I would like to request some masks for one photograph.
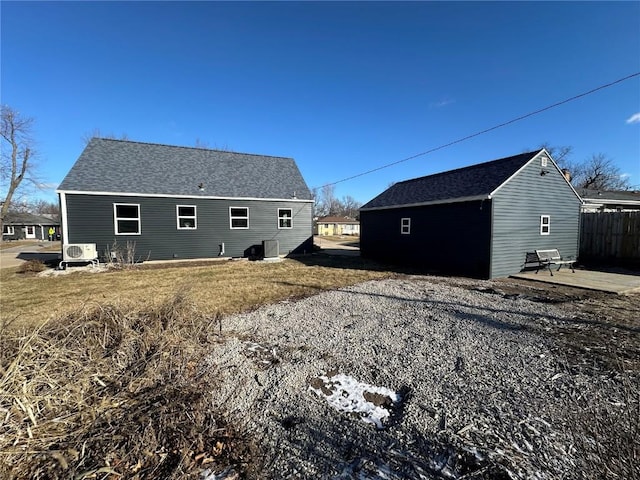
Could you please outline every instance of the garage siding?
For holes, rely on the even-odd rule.
[[[493,197],[493,221],[491,267],[490,278],[504,277],[522,271],[526,253],[539,249],[558,249],[562,256],[572,256],[576,258],[578,253],[580,201],[568,185],[560,171],[558,171],[550,160],[545,168],[541,166],[539,154],[515,176],[504,184]],[[550,235],[540,235],[540,215],[550,215]],[[544,169],[545,175],[540,174]]]
[[[461,274],[477,277],[487,277],[489,273],[490,245],[490,223],[491,201],[475,201],[440,205],[361,211],[361,253],[363,257],[394,263],[399,263],[427,271]],[[411,218],[410,234],[401,234],[401,218]]]

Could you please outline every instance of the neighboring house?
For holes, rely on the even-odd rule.
[[[581,199],[545,149],[397,183],[363,206],[360,212],[361,233],[360,246],[363,257],[408,264],[422,268],[486,278],[503,277],[521,271],[525,263],[526,253],[539,249],[558,249],[564,257],[577,256]]]
[[[345,217],[331,216],[317,218],[316,225],[316,234],[321,236],[344,235],[354,235],[356,236],[360,234],[360,222],[356,220]]]
[[[640,211],[640,191],[604,191],[592,189],[580,189],[578,191],[583,201],[582,212],[611,211]]]
[[[95,243],[101,258],[112,252],[114,241],[122,248],[135,243],[135,255],[138,260],[186,259],[218,257],[243,257],[259,255],[264,241],[278,241],[280,254],[312,252],[312,196],[293,159],[222,151],[117,140],[94,138],[89,143],[60,185],[57,191],[60,197],[63,243]]]
[[[28,213],[10,213],[4,219],[2,236],[4,240],[36,239],[41,240],[49,240],[49,228],[54,228],[53,240],[59,239],[60,229],[60,223],[56,216],[43,215],[39,215]]]

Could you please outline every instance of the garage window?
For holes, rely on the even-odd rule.
[[[410,218],[402,218],[401,221],[401,234],[405,234],[408,235],[410,234],[411,220]]]
[[[548,215],[541,215],[540,218],[540,235],[550,235],[550,216]]]

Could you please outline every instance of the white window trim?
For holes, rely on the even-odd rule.
[[[248,207],[229,206],[229,223],[230,229],[249,229],[249,207]],[[247,223],[247,227],[234,227],[232,223],[233,218],[234,219],[246,219]],[[245,209],[246,211],[246,216],[232,216],[231,213],[232,209]]]
[[[550,215],[541,215],[540,218],[540,235],[550,235]],[[544,223],[544,219],[546,219],[548,223]],[[544,230],[546,227],[546,233]]]
[[[293,227],[293,210],[292,208],[288,208],[284,207],[286,208],[278,208],[277,212],[278,214],[278,229],[292,229]],[[281,226],[281,220],[282,220],[287,218],[290,222],[290,226],[284,226],[286,227]],[[284,210],[288,210],[291,216],[287,217],[281,216],[281,211]]]
[[[401,218],[401,234],[406,235],[410,235],[411,225],[411,218],[407,217],[403,218]]]
[[[197,229],[197,205],[176,205],[176,225],[178,230],[193,230]],[[189,215],[180,215],[179,212],[180,208],[193,208],[194,214],[193,216]],[[180,225],[180,219],[193,219],[193,226],[188,227],[184,225],[184,227]]]
[[[7,229],[7,233],[6,231],[5,233],[3,228],[3,235],[15,235],[15,229],[13,225],[6,225],[3,227]]]
[[[113,203],[114,221],[114,229],[115,235],[124,235],[128,236],[135,235],[141,235],[141,211],[140,204],[124,203]],[[118,230],[118,220],[123,220],[132,221],[136,220],[138,223],[138,233],[126,233],[128,232],[120,233]],[[121,218],[117,216],[117,206],[133,206],[137,207],[138,214],[137,218],[133,218],[123,217]]]

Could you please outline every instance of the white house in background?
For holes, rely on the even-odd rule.
[[[317,219],[316,224],[316,234],[321,236],[344,235],[349,235],[360,236],[360,222],[351,218],[335,216],[326,216]]]
[[[640,211],[640,191],[607,191],[592,189],[582,189],[577,190],[583,201],[582,212],[611,211]]]

